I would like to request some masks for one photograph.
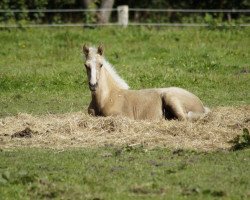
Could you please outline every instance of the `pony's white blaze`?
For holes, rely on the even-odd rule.
[[[91,68],[91,71],[90,84],[95,85],[97,82],[96,74],[97,76],[96,64],[97,63],[93,62],[91,64],[90,70]]]

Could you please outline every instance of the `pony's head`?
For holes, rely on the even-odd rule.
[[[83,47],[83,52],[85,56],[85,63],[84,63],[86,70],[89,84],[89,88],[92,92],[96,91],[96,90],[98,86],[98,82],[100,78],[100,75],[102,68],[104,60],[103,55],[103,46],[100,45],[97,49],[92,47],[89,47],[85,45]]]

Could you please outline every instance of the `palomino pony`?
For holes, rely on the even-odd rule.
[[[88,108],[88,113],[95,116],[115,116],[119,115],[135,119],[146,119],[150,120],[169,119],[189,120],[196,119],[206,114],[209,110],[208,108],[204,107],[200,99],[193,94],[181,88],[174,87],[155,89],[129,90],[129,86],[127,84],[116,72],[109,62],[107,62],[103,55],[103,47],[99,46],[97,49],[93,47],[87,47],[85,44],[82,49],[86,59],[85,64],[87,75],[92,96],[92,99]]]

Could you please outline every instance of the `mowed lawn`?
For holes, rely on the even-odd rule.
[[[49,113],[65,113],[79,111],[85,112],[91,95],[88,90],[81,49],[84,43],[96,45],[102,43],[105,47],[105,53],[106,57],[133,89],[175,86],[186,88],[200,97],[205,104],[212,108],[219,106],[238,106],[250,104],[250,28],[215,29],[183,28],[166,28],[162,29],[146,28],[130,28],[126,29],[114,28],[86,29],[76,28],[53,28],[49,29],[0,30],[0,129],[3,125],[1,118],[14,115],[18,113],[29,113],[35,115],[41,115]],[[142,145],[130,146],[116,146],[97,148],[74,148],[57,150],[53,149],[31,148],[15,148],[10,149],[2,148],[0,140],[0,199],[94,199],[98,200],[111,199],[250,199],[250,149],[231,151],[220,150],[213,152],[203,152],[179,149],[158,148],[148,149]]]

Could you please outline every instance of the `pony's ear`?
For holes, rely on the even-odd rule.
[[[87,57],[89,53],[89,48],[85,43],[83,46],[83,52],[85,55]]]
[[[103,45],[99,45],[97,52],[99,55],[103,55],[104,51],[104,49]]]

